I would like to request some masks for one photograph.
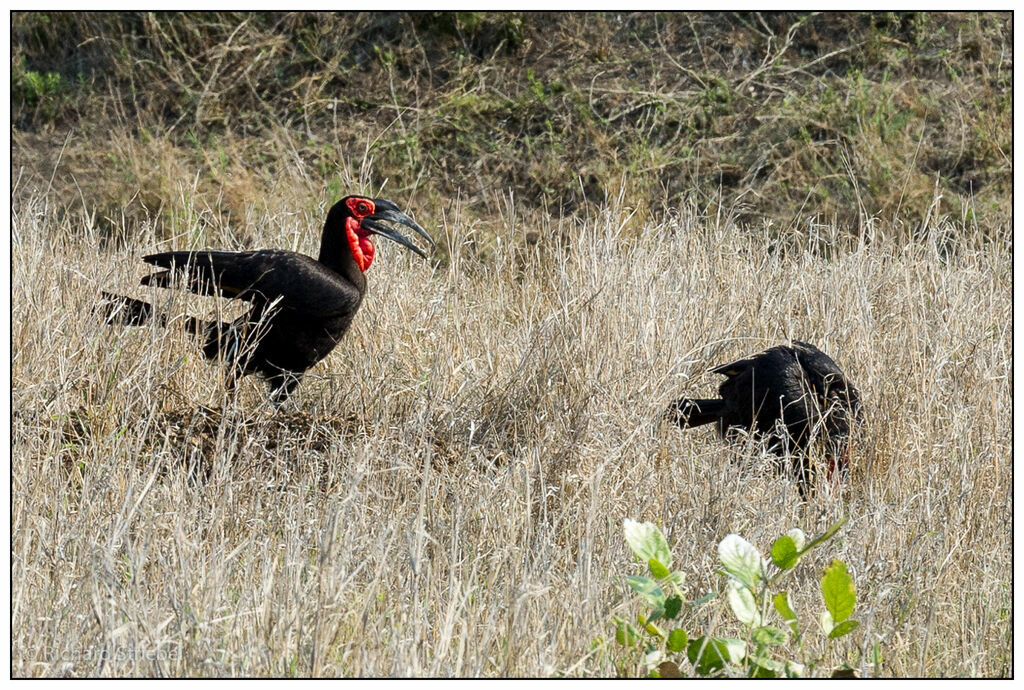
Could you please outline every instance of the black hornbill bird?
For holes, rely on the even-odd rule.
[[[861,417],[860,394],[831,358],[813,345],[794,340],[792,346],[776,346],[751,357],[714,368],[712,372],[728,377],[719,385],[719,399],[698,399],[682,398],[670,405],[669,414],[683,429],[715,423],[720,435],[727,440],[736,436],[736,430],[744,430],[764,437],[771,452],[783,458],[790,451],[793,472],[798,480],[801,496],[805,496],[812,473],[807,454],[813,443],[820,443],[828,462],[828,477],[832,477],[836,470],[845,471],[848,463],[848,447],[851,425]]]
[[[274,249],[240,252],[216,251],[173,251],[144,256],[146,262],[166,270],[143,277],[141,284],[168,288],[176,277],[193,293],[248,301],[252,305],[248,312],[232,322],[208,321],[185,317],[185,329],[201,338],[203,354],[211,360],[221,359],[229,366],[228,387],[232,387],[237,376],[257,373],[269,381],[272,402],[279,405],[289,397],[306,371],[333,351],[353,320],[366,292],[366,272],[376,255],[372,235],[383,236],[426,258],[426,254],[385,221],[406,225],[434,245],[428,233],[389,200],[350,195],[331,207],[324,226],[318,260],[295,252]],[[104,293],[107,322],[142,326],[155,312],[149,303],[126,296]],[[158,315],[160,325],[167,325],[167,315]]]

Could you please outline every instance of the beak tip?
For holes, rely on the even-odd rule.
[[[364,221],[364,225],[368,225],[377,232],[399,243],[418,254],[426,260],[428,255],[416,246],[395,229],[383,225],[378,222],[384,220],[395,222],[408,227],[427,240],[432,248],[436,247],[436,243],[426,230],[407,215],[396,208],[387,208],[374,217],[368,219],[373,225]]]

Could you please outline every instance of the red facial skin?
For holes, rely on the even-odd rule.
[[[359,269],[364,272],[369,268],[374,259],[375,247],[369,238],[373,233],[362,228],[361,220],[373,214],[376,209],[372,200],[363,198],[348,199],[346,203],[352,215],[346,219],[346,234],[351,252]]]

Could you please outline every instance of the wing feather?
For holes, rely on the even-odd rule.
[[[142,284],[169,287],[174,277],[184,280],[184,287],[197,294],[245,300],[261,306],[277,301],[280,307],[311,316],[325,317],[354,309],[361,300],[360,291],[340,275],[310,257],[294,252],[279,250],[264,250],[245,252],[209,251],[173,251],[144,256],[143,261],[166,270],[143,277]]]

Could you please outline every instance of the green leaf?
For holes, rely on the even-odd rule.
[[[718,547],[719,558],[723,566],[728,573],[745,584],[751,589],[755,589],[762,579],[762,560],[759,552],[753,545],[738,535],[729,533],[720,543]]]
[[[798,548],[794,540],[791,536],[787,535],[776,540],[773,545],[771,551],[771,557],[776,566],[784,570],[792,569],[797,563],[798,559]]]
[[[646,618],[642,615],[638,614],[637,619],[641,626],[651,635],[665,640],[666,635],[664,631],[658,626],[653,623],[653,621],[660,617],[660,613],[652,615],[650,619]]]
[[[626,540],[634,553],[642,562],[649,563],[653,558],[666,569],[672,568],[672,557],[666,539],[658,527],[650,522],[639,523],[628,518],[623,522],[623,529]]]
[[[797,619],[796,615],[788,603],[788,595],[784,592],[780,592],[774,596],[773,601],[775,608],[782,617],[784,621],[788,623],[794,634],[798,634]]]
[[[781,646],[786,642],[787,636],[785,632],[773,626],[762,626],[755,629],[752,634],[752,640],[760,646]]]
[[[672,596],[665,600],[665,604],[664,617],[668,619],[674,619],[680,612],[682,605],[682,599],[678,596]]]
[[[688,640],[686,632],[680,628],[675,628],[669,633],[667,641],[667,648],[673,652],[681,652],[685,650],[687,645]]]
[[[750,677],[757,678],[776,678],[780,675],[785,674],[786,668],[784,663],[765,656],[756,656],[750,659],[752,665]]]
[[[648,566],[652,575],[656,578],[661,579],[669,576],[670,572],[661,562],[654,558],[650,558],[648,561]]]
[[[616,640],[620,645],[629,647],[634,645],[637,637],[636,630],[629,624],[624,621],[619,621],[616,630]]]
[[[643,598],[652,606],[658,609],[663,609],[666,602],[666,596],[660,586],[653,580],[645,576],[628,576],[626,579],[629,586]]]
[[[829,638],[836,639],[850,633],[859,627],[859,621],[851,619],[842,622],[834,626],[828,634]]]
[[[741,640],[733,638],[702,637],[690,641],[687,646],[687,656],[698,675],[709,675],[715,671],[723,668],[726,663],[735,664],[741,663],[746,654],[746,644]]]
[[[726,590],[727,600],[734,614],[738,620],[748,626],[755,626],[761,623],[760,614],[753,593],[745,586],[736,580],[731,579],[726,582]]]
[[[852,614],[856,601],[855,587],[852,578],[847,572],[845,564],[836,558],[826,569],[822,582],[822,593],[826,608],[831,615],[832,621],[837,624],[845,620]]]

